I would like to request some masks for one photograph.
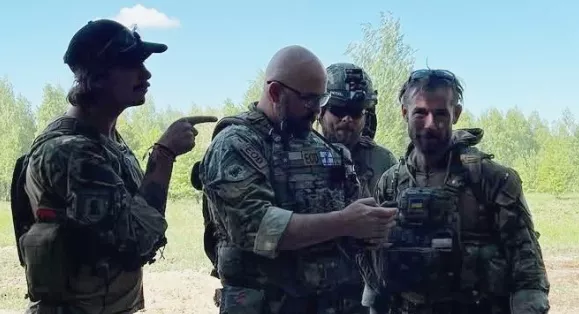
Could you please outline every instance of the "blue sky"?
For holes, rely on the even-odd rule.
[[[219,105],[228,97],[237,102],[241,100],[249,82],[260,68],[264,68],[273,53],[285,45],[300,44],[312,50],[327,64],[350,60],[343,55],[348,44],[361,38],[361,24],[367,22],[378,24],[380,11],[389,11],[400,20],[406,42],[416,49],[416,67],[425,67],[427,58],[430,68],[446,68],[454,72],[466,82],[465,106],[476,113],[489,107],[507,108],[517,106],[527,113],[536,110],[550,120],[558,118],[566,106],[579,118],[579,99],[576,95],[579,69],[579,2],[520,0],[507,1],[405,0],[361,0],[354,6],[355,2],[342,0],[277,2],[259,0],[167,1],[70,1],[66,0],[44,1],[21,0],[12,2],[10,10],[3,10],[0,26],[3,51],[0,60],[0,76],[6,76],[13,84],[15,91],[24,95],[36,106],[41,100],[43,85],[48,82],[58,83],[67,88],[71,86],[72,76],[62,60],[68,41],[75,31],[89,20],[98,17],[115,17],[123,7],[129,8],[139,4],[147,8],[153,8],[179,21],[179,26],[171,28],[140,28],[143,39],[168,43],[169,49],[165,54],[152,57],[147,64],[152,73],[150,93],[158,106],[185,108],[193,102],[199,105]]]

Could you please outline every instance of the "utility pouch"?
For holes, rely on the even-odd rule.
[[[24,234],[19,239],[21,251],[25,265],[29,299],[34,302],[41,300],[48,303],[58,303],[62,302],[66,289],[70,267],[70,260],[67,255],[65,249],[65,239],[61,225],[49,222],[37,222]]]

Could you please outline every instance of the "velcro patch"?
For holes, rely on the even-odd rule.
[[[475,155],[465,154],[461,154],[463,155],[460,155],[461,162],[465,164],[468,163],[474,163],[480,161],[480,157]]]
[[[244,158],[258,169],[262,169],[267,167],[267,161],[264,157],[254,146],[249,143],[245,142],[237,143],[239,151]]]
[[[304,161],[304,164],[309,166],[312,165],[317,165],[320,163],[320,159],[317,151],[305,151],[303,152],[302,153],[302,157]]]

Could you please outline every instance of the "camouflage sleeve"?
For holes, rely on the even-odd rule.
[[[241,248],[269,258],[275,258],[278,253],[278,244],[290,220],[292,212],[273,205],[275,201],[274,190],[270,183],[270,169],[267,161],[263,138],[261,138],[253,131],[244,126],[230,126],[216,136],[203,159],[200,166],[201,178],[209,202],[213,217],[225,229],[229,241]]]
[[[504,167],[488,167],[483,168],[483,173],[488,172],[494,173],[495,180],[488,180],[484,183],[490,191],[492,186],[499,187],[494,192],[494,199],[499,208],[498,219],[498,226],[501,240],[505,249],[508,261],[512,268],[512,280],[513,288],[511,300],[512,313],[547,313],[549,306],[548,296],[550,285],[547,276],[540,245],[538,241],[538,233],[535,232],[530,211],[525,199],[522,189],[522,183],[518,174],[515,170]]]
[[[382,174],[376,184],[374,191],[374,197],[376,201],[380,204],[386,201],[392,201],[390,198],[389,191],[390,187],[389,186],[391,183],[393,175],[395,171],[395,164]]]
[[[126,262],[135,267],[134,263],[143,264],[154,256],[156,252],[164,243],[164,235],[167,225],[165,218],[159,211],[149,205],[140,194],[131,195],[125,186],[122,178],[118,176],[113,163],[102,156],[100,148],[88,140],[76,137],[45,144],[39,152],[30,158],[30,172],[39,174],[33,179],[42,183],[42,190],[47,192],[40,196],[39,208],[55,209],[69,226],[83,237],[86,237],[87,245],[89,241],[117,253]],[[46,194],[54,194],[59,199],[65,200],[63,204],[54,204],[48,200],[53,198]],[[59,212],[59,207],[65,208]]]

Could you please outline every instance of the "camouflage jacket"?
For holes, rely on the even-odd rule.
[[[165,242],[164,232],[168,226],[163,213],[147,204],[139,189],[143,176],[143,172],[136,158],[118,134],[116,140],[109,139],[71,117],[63,116],[50,123],[39,137],[46,140],[30,153],[25,189],[35,216],[48,212],[55,212],[56,221],[73,233],[67,243],[67,253],[79,264],[70,269],[69,287],[65,297],[72,306],[87,313],[100,312],[105,297],[108,312],[134,312],[144,307],[142,288],[142,275],[141,264],[149,260]],[[95,263],[104,261],[110,264],[105,278],[94,277]]]
[[[453,146],[448,171],[433,171],[426,173],[418,168],[415,148],[410,144],[403,163],[393,167],[383,174],[376,188],[375,197],[379,202],[398,200],[400,195],[404,190],[414,186],[435,187],[444,185],[446,179],[454,183],[463,179],[462,171],[466,168],[466,187],[461,193],[458,200],[460,235],[462,245],[460,261],[461,269],[456,292],[460,295],[468,296],[460,302],[492,302],[491,309],[486,313],[523,313],[544,314],[549,310],[548,294],[550,286],[547,276],[538,239],[539,234],[535,231],[530,212],[523,193],[521,180],[516,171],[492,161],[492,156],[480,152],[472,146],[480,142],[483,134],[481,129],[456,130],[453,135]]]
[[[359,179],[363,197],[370,197],[374,195],[375,187],[381,175],[387,170],[397,163],[397,160],[389,150],[379,145],[373,140],[366,136],[362,136],[356,146],[351,150],[352,158],[355,164],[355,168]]]
[[[217,132],[200,164],[199,171],[212,219],[215,224],[219,241],[217,252],[219,275],[222,281],[231,285],[259,287],[263,289],[275,287],[294,297],[311,295],[323,290],[333,290],[342,284],[360,280],[356,266],[340,252],[341,239],[294,251],[279,251],[278,244],[293,213],[323,213],[340,210],[359,197],[359,184],[346,180],[344,167],[349,163],[355,178],[348,149],[339,144],[330,144],[312,132],[306,139],[291,138],[285,143],[277,128],[256,108],[241,114],[237,117],[249,121],[250,125],[236,124],[223,127],[220,123],[216,126]]]

